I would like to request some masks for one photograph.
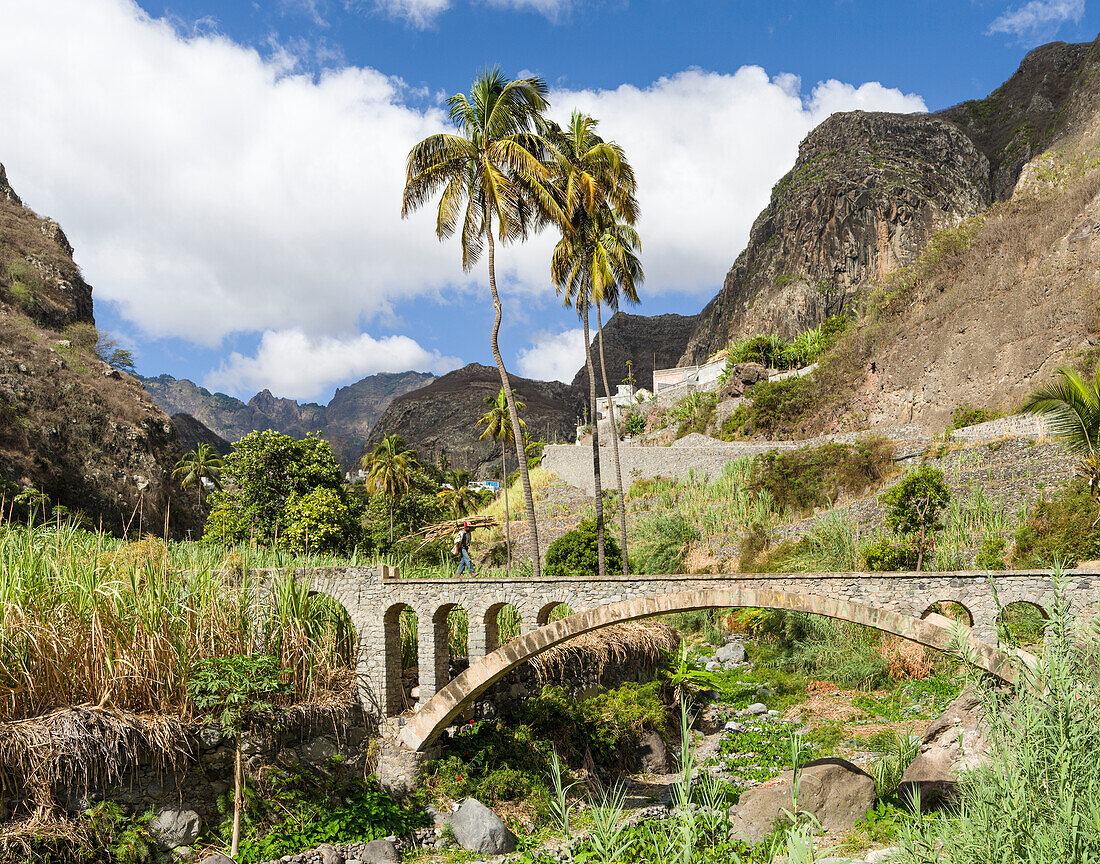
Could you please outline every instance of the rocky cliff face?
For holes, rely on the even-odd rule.
[[[478,417],[487,410],[485,398],[499,393],[501,387],[498,369],[474,363],[443,376],[424,387],[394,399],[372,430],[364,452],[368,451],[386,435],[398,434],[418,453],[422,462],[436,463],[444,454],[451,467],[469,470],[481,477],[489,477],[500,462],[501,446],[498,442],[478,440],[481,430],[474,427]],[[520,401],[528,407],[522,412],[530,436],[548,441],[572,441],[579,420],[585,395],[580,389],[557,382],[542,382],[511,376],[512,387]],[[515,470],[515,455],[510,450],[509,470]]]
[[[177,433],[181,447],[186,452],[194,451],[202,444],[206,444],[222,456],[227,455],[231,449],[231,444],[190,415],[183,413],[177,413],[170,417]]]
[[[173,533],[198,527],[197,513],[173,482],[171,472],[182,451],[173,425],[133,377],[112,368],[96,357],[91,288],[81,277],[72,257],[72,249],[57,223],[39,217],[21,203],[0,166],[0,485],[38,488],[54,502],[83,512],[91,522],[115,531],[163,531],[168,517]]]
[[[698,364],[739,336],[774,332],[788,338],[825,318],[831,302],[916,259],[933,233],[983,211],[991,201],[988,160],[953,123],[930,116],[852,112],[834,115],[813,130],[801,144],[796,165],[775,185],[770,203],[753,224],[748,245],[728,273],[719,295],[700,313],[698,326],[681,357],[680,365]]]
[[[146,388],[160,406],[169,414],[186,413],[227,441],[234,442],[252,431],[275,430],[299,439],[317,431],[329,441],[338,460],[346,470],[354,469],[370,430],[393,398],[435,380],[429,372],[378,373],[338,390],[327,406],[276,397],[266,388],[246,403],[223,393],[213,393],[186,379],[176,379],[169,375],[141,379]]]
[[[652,389],[652,376],[654,369],[668,368],[677,364],[698,324],[698,316],[685,316],[673,314],[645,316],[617,312],[604,325],[604,358],[607,364],[608,382],[613,391],[627,376],[627,360],[631,361],[636,386]],[[599,365],[598,340],[593,336],[592,350],[596,369],[598,397],[605,394]],[[586,366],[582,365],[571,384],[588,392],[588,374]]]

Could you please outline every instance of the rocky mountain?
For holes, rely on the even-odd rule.
[[[137,380],[100,359],[109,349],[95,329],[91,287],[85,282],[72,258],[73,250],[60,226],[27,208],[9,183],[4,168],[0,165],[0,484],[9,494],[15,488],[35,487],[56,503],[84,512],[91,521],[114,531],[164,531],[166,517],[174,533],[198,527],[197,514],[172,481],[171,470],[183,452],[171,420],[156,405]]]
[[[419,389],[395,398],[371,431],[364,453],[390,434],[399,434],[410,447],[418,451],[421,461],[436,463],[444,454],[451,467],[469,470],[481,477],[488,477],[499,464],[501,448],[499,443],[479,440],[480,429],[475,428],[476,419],[486,410],[485,398],[500,393],[500,378],[496,368],[473,363],[445,375]],[[558,382],[542,382],[511,376],[512,387],[520,401],[527,404],[523,414],[530,435],[549,442],[573,440],[584,401],[584,393],[576,387]],[[514,454],[509,463],[514,468]]]
[[[627,360],[631,361],[631,369],[637,386],[651,389],[653,370],[676,366],[698,324],[698,317],[673,314],[646,316],[617,312],[604,325],[604,358],[607,364],[608,383],[613,391],[628,375]],[[604,396],[604,390],[598,359],[598,341],[593,337],[593,358],[596,363],[597,395]],[[586,366],[581,366],[571,383],[587,392],[588,374]]]
[[[190,415],[183,413],[176,413],[170,418],[176,430],[182,449],[186,452],[194,451],[202,444],[206,444],[223,457],[231,451],[231,444]]]
[[[697,364],[738,336],[769,332],[788,337],[819,322],[844,298],[916,260],[934,233],[985,212],[991,204],[1010,198],[1023,166],[1065,130],[1085,122],[1095,98],[1092,77],[1097,65],[1098,44],[1051,43],[1029,52],[1014,75],[986,99],[969,101],[932,115],[912,115],[854,112],[835,114],[811,131],[801,145],[795,166],[774,186],[769,204],[754,223],[747,246],[732,266],[718,295],[704,309],[679,365]]]
[[[214,393],[186,379],[177,379],[169,375],[141,379],[147,390],[166,412],[187,414],[227,441],[234,442],[250,432],[272,429],[299,438],[318,430],[331,444],[337,458],[346,470],[353,470],[370,430],[393,398],[435,380],[431,373],[411,372],[376,374],[337,390],[327,406],[276,397],[266,388],[246,402],[222,393]]]

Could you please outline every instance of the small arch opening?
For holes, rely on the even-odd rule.
[[[539,611],[536,620],[539,627],[567,617],[572,614],[572,610],[568,605],[563,602],[555,602],[544,605]]]
[[[921,619],[925,619],[932,614],[937,614],[949,619],[960,623],[968,627],[973,627],[973,615],[967,607],[958,601],[950,600],[940,600],[930,605],[921,615]]]
[[[457,604],[452,603],[439,607],[433,618],[437,661],[439,668],[437,686],[442,686],[453,678],[468,666],[469,650],[469,616],[467,610]]]
[[[1047,612],[1039,605],[1028,601],[1015,601],[1004,606],[996,619],[997,634],[999,642],[1018,648],[1033,648],[1041,645],[1049,619]]]
[[[418,620],[415,610],[406,604],[396,604],[388,609],[383,616],[385,650],[386,714],[393,716],[415,706],[417,701],[415,692],[419,685],[418,650]]]
[[[507,603],[498,603],[491,606],[486,612],[484,620],[485,634],[485,647],[486,653],[490,653],[502,645],[521,635],[522,625],[520,613],[514,605]]]

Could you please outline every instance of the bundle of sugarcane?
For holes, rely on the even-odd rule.
[[[430,543],[435,541],[449,539],[467,523],[470,530],[491,528],[499,524],[493,516],[470,516],[446,521],[426,526],[419,530],[399,538],[399,542],[410,539],[421,538],[422,542],[413,553],[418,552]]]

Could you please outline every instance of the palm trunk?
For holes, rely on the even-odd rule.
[[[597,336],[599,348],[601,374],[605,391],[609,404],[609,416],[612,433],[611,437],[613,458],[615,468],[617,487],[619,494],[619,512],[622,541],[621,553],[622,557],[622,571],[624,576],[628,576],[627,535],[625,508],[625,492],[623,485],[618,445],[618,434],[615,416],[615,408],[609,386],[602,337],[602,322],[600,305],[597,303]]]
[[[494,306],[495,319],[491,334],[491,348],[504,390],[516,444],[521,483],[524,491],[526,513],[532,546],[533,578],[539,578],[541,574],[540,556],[533,496],[527,467],[523,452],[523,436],[507,372],[498,345],[498,336],[502,315],[502,309],[496,285],[495,268],[495,246],[490,219],[486,210],[485,221],[488,255],[489,283]]]
[[[244,793],[244,785],[241,752],[241,734],[238,730],[235,752],[234,777],[234,803],[230,857],[236,861],[239,850],[240,828],[241,815]]]
[[[596,381],[591,349],[588,309],[585,305],[583,317],[584,325],[584,337],[586,348],[586,361],[590,384],[590,407],[592,422],[593,465],[599,578],[606,578],[606,568],[604,542],[604,529],[599,444],[598,439],[598,413],[596,409]]]
[[[393,503],[392,498],[389,504],[389,540],[392,546],[393,540]]]
[[[510,568],[511,564],[510,533],[510,512],[508,500],[508,476],[506,466],[507,443],[506,438],[502,438],[502,472],[503,476],[505,521],[506,545],[506,565],[509,578],[511,574]]]

